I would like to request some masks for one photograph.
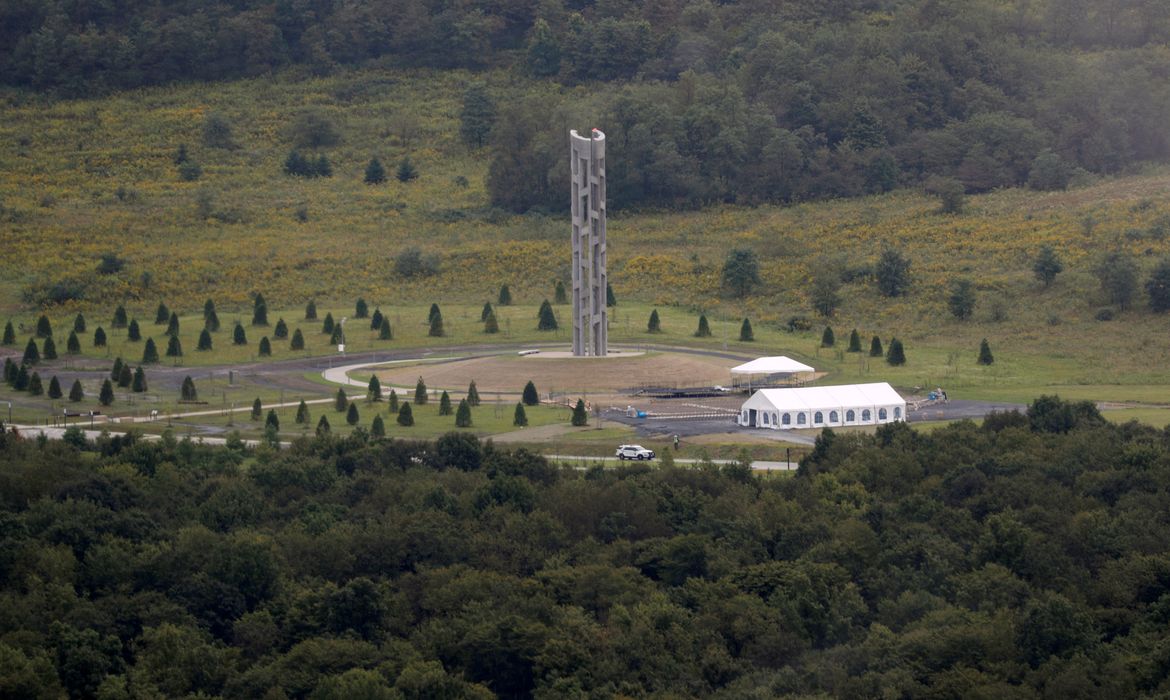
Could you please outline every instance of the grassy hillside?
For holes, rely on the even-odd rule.
[[[0,314],[32,321],[30,301],[58,282],[79,284],[86,297],[51,311],[58,327],[78,308],[107,319],[114,304],[125,301],[133,316],[149,321],[159,300],[183,314],[196,314],[207,297],[215,299],[226,328],[233,312],[250,309],[249,293],[264,292],[272,319],[315,298],[322,307],[348,308],[359,295],[386,311],[437,302],[475,308],[508,283],[519,303],[536,305],[568,271],[567,221],[535,214],[514,217],[489,208],[483,187],[488,152],[470,152],[458,139],[459,96],[472,75],[369,71],[322,79],[256,80],[206,86],[148,89],[99,100],[43,103],[24,94],[6,94],[6,118],[0,128],[0,187],[5,255],[0,260]],[[814,330],[802,337],[768,333],[781,348],[813,355],[823,322],[810,310],[810,272],[823,264],[862,268],[875,262],[883,243],[896,244],[912,259],[914,284],[908,297],[886,300],[866,276],[841,288],[843,303],[832,323],[841,342],[855,326],[864,338],[895,335],[907,342],[909,383],[956,377],[986,336],[1000,361],[985,373],[993,384],[1165,383],[1167,319],[1146,313],[1142,301],[1110,323],[1095,320],[1105,301],[1090,270],[1105,251],[1121,249],[1138,256],[1144,272],[1170,252],[1163,223],[1170,214],[1170,173],[1155,171],[1048,194],[1014,189],[971,198],[963,215],[941,215],[934,200],[911,190],[862,199],[773,207],[626,214],[610,221],[610,272],[620,302],[680,306],[678,340],[685,340],[698,309],[733,324],[746,315],[763,331],[797,315],[812,318]],[[302,179],[283,175],[280,168],[291,147],[289,124],[306,105],[320,109],[341,129],[342,144],[322,151],[333,164],[333,178]],[[742,302],[719,295],[719,271],[727,249],[752,247],[761,257],[762,290]],[[974,280],[980,300],[973,320],[956,322],[946,310],[947,287],[957,276]],[[442,271],[435,277],[402,279],[394,273],[395,256],[411,246],[440,257]],[[365,186],[361,173],[375,154],[391,174],[407,154],[421,174],[414,182]],[[1030,260],[1044,243],[1055,247],[1067,267],[1048,290],[1033,279]],[[237,149],[208,148],[200,142],[204,120],[212,111],[228,118]],[[181,143],[203,170],[199,181],[182,181],[172,158]],[[846,373],[859,365],[853,357],[828,349],[819,360]],[[122,271],[104,276],[95,270],[105,252],[126,260]],[[504,90],[511,77],[492,73],[487,81]],[[586,109],[565,127],[592,124]]]

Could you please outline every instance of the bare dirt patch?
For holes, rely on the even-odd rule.
[[[502,355],[474,358],[437,364],[410,365],[378,371],[379,380],[385,385],[413,387],[420,375],[430,389],[441,388],[463,392],[473,379],[480,393],[519,394],[527,381],[532,380],[540,392],[575,393],[594,395],[617,394],[629,389],[648,386],[673,387],[709,386],[730,381],[729,369],[742,361],[724,358],[670,353],[651,353],[632,357],[590,358],[552,358],[535,355],[522,356]]]

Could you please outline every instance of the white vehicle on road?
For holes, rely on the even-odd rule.
[[[615,456],[622,460],[653,460],[656,454],[652,451],[639,445],[622,445],[617,448]]]

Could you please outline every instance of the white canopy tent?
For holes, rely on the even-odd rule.
[[[742,405],[738,422],[742,427],[758,427],[774,429],[791,429],[883,424],[905,420],[906,402],[888,383],[867,384],[779,389],[764,389],[756,392]]]
[[[759,377],[755,384],[766,384],[775,379],[781,377],[789,378],[795,375],[815,372],[814,368],[784,356],[776,356],[772,357],[761,357],[730,369],[734,381],[745,377],[750,390],[753,377]]]

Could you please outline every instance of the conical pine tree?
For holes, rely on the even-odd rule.
[[[31,366],[37,364],[40,360],[40,352],[36,344],[35,339],[30,338],[26,346],[24,353],[22,357],[21,364]]]
[[[59,399],[64,395],[59,381],[56,375],[51,377],[47,392],[47,397],[54,400]]]
[[[272,355],[272,351],[271,344],[267,336],[263,336],[258,345],[258,354],[262,357],[268,357]]]
[[[339,387],[335,397],[335,410],[339,412],[344,412],[347,408],[349,403],[348,398],[343,388]]]
[[[557,330],[558,324],[554,312],[550,303],[545,298],[540,307],[538,313],[538,325],[537,329],[540,331],[550,331]]]
[[[139,342],[142,338],[140,331],[140,327],[136,319],[132,319],[127,326],[127,340],[133,342]]]
[[[317,309],[314,301],[310,300],[306,306],[304,320],[315,320],[318,318],[317,313]]]
[[[17,372],[16,377],[12,385],[15,390],[20,391],[24,391],[28,388],[30,380],[30,371],[27,365],[21,364]]]
[[[5,326],[2,340],[0,340],[0,344],[7,346],[15,344],[15,331],[12,322],[8,321]]]
[[[469,385],[467,393],[467,400],[470,406],[475,407],[480,405],[481,400],[477,390],[476,382],[472,380]]]
[[[657,309],[653,309],[649,317],[647,327],[647,332],[652,333],[657,333],[661,332],[661,324],[659,315]]]
[[[754,341],[754,334],[752,326],[748,318],[744,318],[741,328],[739,338],[740,342],[750,342]]]
[[[367,400],[377,402],[382,400],[382,390],[380,381],[376,375],[371,375],[368,385],[367,394]]]
[[[279,318],[273,330],[273,337],[277,339],[286,339],[288,336],[288,328],[283,318]]]
[[[428,400],[428,391],[425,383],[422,377],[420,376],[416,384],[416,388],[414,394],[414,403],[418,405],[425,405]]]
[[[124,363],[122,358],[119,355],[115,360],[112,366],[110,374],[111,380],[115,381],[119,378]]]
[[[492,310],[487,317],[484,323],[484,332],[487,334],[495,334],[499,332],[499,327],[495,313]]]
[[[889,349],[887,355],[887,362],[892,366],[898,366],[906,364],[906,359],[902,342],[896,338],[892,338],[890,342]]]
[[[119,305],[115,310],[111,324],[112,328],[125,328],[127,325],[127,314],[124,306]]]
[[[144,369],[140,366],[135,370],[131,386],[132,391],[136,393],[143,393],[147,391],[148,387]]]
[[[107,339],[106,334],[103,328],[99,326],[95,330],[93,338],[93,347],[106,347],[107,343]]]
[[[335,323],[332,313],[328,311],[322,323],[322,333],[328,335],[332,335],[334,331]]]
[[[346,416],[346,422],[352,426],[356,425],[360,420],[359,410],[356,402],[349,404]]]
[[[71,331],[69,337],[68,335],[66,352],[71,355],[79,354],[81,351],[80,341],[76,331]]]
[[[160,325],[168,323],[171,313],[165,303],[160,302],[156,312],[155,324]]]
[[[414,425],[414,421],[410,402],[402,402],[401,406],[398,412],[397,421],[398,425],[405,427],[409,427]]]
[[[368,305],[364,298],[359,297],[355,303],[355,309],[354,318],[358,318],[360,319],[367,318],[369,314]]]
[[[461,399],[456,412],[455,423],[456,427],[463,428],[471,427],[472,424],[471,409],[466,399]]]
[[[486,321],[487,317],[493,312],[493,308],[490,302],[485,302],[483,307],[481,311],[481,322]]]
[[[525,408],[523,402],[518,402],[515,407],[514,413],[513,424],[515,426],[523,427],[528,425],[528,421]]]
[[[304,399],[301,399],[296,412],[295,421],[298,424],[307,424],[311,419],[309,409]]]
[[[183,355],[180,341],[178,336],[171,336],[168,341],[168,345],[165,353],[167,357],[180,357]]]
[[[120,388],[130,388],[133,380],[133,374],[128,364],[124,364],[121,369],[118,378],[115,383]]]
[[[46,315],[42,314],[37,320],[35,333],[37,338],[41,338],[42,339],[51,337],[53,334],[51,324]]]
[[[571,425],[578,427],[588,425],[588,414],[583,399],[578,399],[571,416]]]
[[[102,406],[108,406],[112,404],[114,400],[114,392],[113,387],[110,381],[107,378],[103,383],[100,389],[98,398],[99,402]]]
[[[180,324],[179,319],[176,313],[172,312],[167,323],[166,335],[173,337],[179,336],[180,328]]]
[[[370,431],[371,438],[383,438],[386,434],[385,425],[381,414],[376,414],[371,424]]]
[[[27,390],[30,395],[39,396],[44,393],[44,388],[39,373],[34,371],[30,377]]]
[[[394,414],[398,412],[399,408],[399,400],[396,391],[392,387],[388,399],[388,409],[389,413]]]
[[[295,351],[304,350],[305,346],[304,336],[298,327],[294,332],[290,344],[290,349]]]
[[[212,336],[206,327],[200,333],[197,344],[197,351],[209,351],[213,349]]]
[[[526,384],[522,392],[522,403],[529,406],[534,406],[539,404],[539,395],[533,382],[530,379]]]
[[[254,421],[260,420],[262,413],[262,403],[259,397],[256,397],[253,402],[250,414],[250,419]]]
[[[698,321],[698,326],[694,335],[699,338],[706,337],[710,337],[712,333],[710,329],[708,320],[705,315],[701,314]]]
[[[443,416],[447,415],[451,415],[453,411],[450,397],[447,391],[445,389],[441,394],[439,406],[439,415]]]
[[[378,338],[381,340],[393,340],[393,335],[390,323],[388,317],[382,317],[379,328],[379,334]]]
[[[831,326],[826,326],[822,335],[821,347],[828,348],[834,347],[835,343],[835,336]]]
[[[54,360],[58,358],[54,341],[51,335],[44,339],[42,353],[42,358],[46,360]]]
[[[510,292],[509,286],[506,284],[501,286],[498,296],[497,304],[503,306],[507,306],[512,304],[512,296]]]
[[[985,337],[981,342],[977,360],[977,364],[986,366],[994,363],[994,358],[988,342]]]
[[[83,333],[87,331],[87,326],[85,318],[83,314],[79,312],[75,317],[73,330],[77,333]]]
[[[242,324],[237,322],[234,327],[233,332],[233,345],[241,346],[247,344],[246,332]]]
[[[180,391],[182,400],[187,401],[194,402],[198,400],[198,395],[196,387],[193,380],[190,376],[186,376],[183,380]]]
[[[74,381],[69,394],[69,400],[74,403],[82,401],[85,395],[83,387],[79,379]]]
[[[370,330],[377,331],[380,329],[383,318],[380,308],[376,307],[370,318]]]
[[[265,420],[265,428],[274,430],[275,431],[280,431],[280,425],[279,418],[274,408],[270,409]]]
[[[882,357],[884,354],[883,346],[880,337],[876,335],[872,337],[869,355],[871,357]]]
[[[159,356],[157,348],[152,338],[148,338],[144,346],[143,359],[143,364],[154,364],[159,362]]]
[[[323,437],[329,435],[331,431],[331,427],[327,419],[326,415],[323,414],[319,420],[316,427],[315,432],[318,437]]]
[[[856,328],[851,331],[847,352],[853,353],[857,353],[861,352],[861,343],[859,334]]]

